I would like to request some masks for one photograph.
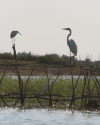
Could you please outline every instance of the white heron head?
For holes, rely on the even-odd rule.
[[[62,28],[62,30],[67,30],[71,31],[71,29],[69,28]]]

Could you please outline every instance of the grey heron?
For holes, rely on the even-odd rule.
[[[73,39],[70,39],[69,41],[69,37],[71,34],[71,29],[69,28],[62,28],[62,30],[69,30],[70,32],[67,37],[67,43],[69,47],[70,51],[70,63],[71,61],[71,52],[75,55],[73,56],[77,56],[77,46]]]
[[[51,81],[51,74],[50,69],[48,69],[49,75],[48,81],[45,83],[40,92],[40,94],[42,94],[46,92],[47,91]]]
[[[10,35],[10,36],[12,39],[12,45],[13,43],[13,37],[14,39],[14,43],[15,41],[15,37],[17,34],[18,33],[21,35],[18,31],[12,31]]]

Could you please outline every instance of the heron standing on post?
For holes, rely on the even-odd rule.
[[[10,35],[10,36],[12,39],[12,46],[13,44],[13,37],[14,39],[14,45],[15,43],[15,37],[17,34],[18,33],[21,35],[18,31],[12,31]]]
[[[68,36],[67,37],[67,43],[69,47],[70,51],[70,64],[71,62],[71,52],[75,55],[73,56],[77,56],[77,46],[75,42],[73,41],[75,40],[70,39],[69,41],[69,37],[71,34],[71,29],[69,28],[62,28],[62,30],[69,30],[70,32]]]

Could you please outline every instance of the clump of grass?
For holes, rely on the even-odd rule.
[[[75,78],[72,85],[72,79],[58,80],[54,83],[53,82],[54,80],[52,79],[51,81],[50,88],[52,87],[52,83],[53,83],[53,87],[52,94],[58,94],[62,96],[60,97],[59,98],[60,99],[64,100],[68,99],[71,99],[73,94],[73,86],[75,87],[77,81]],[[3,95],[11,93],[19,93],[19,84],[17,79],[13,79],[8,77],[4,77],[4,78],[1,84],[0,85],[0,95]],[[26,95],[29,96],[33,97],[37,94],[40,94],[40,92],[43,86],[47,81],[48,80],[43,77],[40,79],[29,79],[29,80],[26,86]],[[26,107],[30,107],[34,106],[37,107],[41,107],[41,105],[39,103],[40,101],[42,105],[47,105],[49,104],[49,100],[33,98],[26,98],[24,102],[24,106]],[[74,96],[77,97],[81,97],[83,93],[84,84],[84,80],[82,79],[81,78],[78,82],[76,87],[74,91]],[[90,87],[90,92],[92,91],[93,87],[94,87],[93,94],[94,93],[97,93],[97,87],[99,88],[99,87],[98,83],[95,87],[93,86],[95,85],[94,81],[92,79],[89,84],[87,82],[85,87],[84,94],[89,94],[88,89],[88,84]],[[61,106],[62,104],[65,108],[66,106],[66,105],[70,104],[70,101],[57,101],[59,102],[54,101],[53,100],[52,105],[60,105],[59,107],[63,107]],[[18,99],[13,99],[7,98],[5,99],[7,103],[13,104]],[[80,107],[81,101],[81,99],[79,99],[75,101],[75,105],[77,105],[77,107]],[[25,85],[26,81],[24,78],[23,83],[23,94],[25,94]],[[3,102],[1,98],[0,100],[0,106],[4,105],[3,104]],[[52,99],[58,99],[59,96],[53,96]],[[49,98],[49,97],[45,95],[43,95],[40,97]],[[11,95],[12,97],[15,96],[19,96],[15,94],[16,95]],[[48,90],[46,93],[47,94],[49,94]],[[20,100],[17,102],[20,103]]]
[[[17,79],[12,79],[8,77],[5,77],[2,81],[2,83],[0,85],[0,94],[4,94],[13,93],[18,93],[19,91],[19,87],[18,86],[19,84]]]

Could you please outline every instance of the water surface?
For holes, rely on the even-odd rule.
[[[72,76],[70,75],[61,75],[63,76],[59,76],[58,79],[59,80],[61,80],[72,79]],[[47,76],[30,76],[30,79],[38,79],[47,78]],[[8,75],[7,77],[14,79],[18,79],[18,76]],[[27,79],[29,77],[27,76],[21,76],[22,79]],[[51,76],[52,79],[54,79],[58,76]],[[77,79],[79,76],[74,76],[73,77],[75,79]],[[80,76],[80,78],[83,79],[84,79],[84,76]],[[100,77],[96,77],[99,78],[100,78]]]
[[[19,110],[18,108],[12,109],[14,108],[1,108],[0,111],[0,125],[19,125],[17,124],[22,125],[99,125],[100,123],[100,113],[98,112],[87,112],[81,113],[83,112],[75,111],[73,114],[72,111],[64,110],[65,111],[58,110],[54,111],[56,110],[44,109],[33,109]]]

